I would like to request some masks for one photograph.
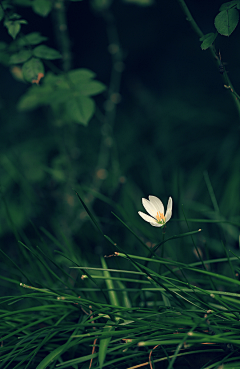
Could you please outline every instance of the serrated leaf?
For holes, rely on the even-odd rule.
[[[220,11],[222,11],[230,9],[234,7],[236,7],[236,6],[239,2],[239,0],[232,0],[234,1],[230,1],[226,3],[222,4],[219,10]]]
[[[18,44],[19,46],[34,45],[35,45],[47,40],[48,38],[44,36],[43,36],[38,32],[34,32],[29,34],[28,34],[20,38],[19,37]]]
[[[45,45],[41,45],[34,48],[33,53],[33,55],[39,58],[51,60],[58,59],[62,57],[60,53],[56,50],[49,47]]]
[[[214,23],[217,30],[219,34],[226,36],[230,36],[232,32],[233,32],[237,25],[239,20],[239,14],[238,10],[234,9],[228,9],[230,10],[225,10],[220,12],[216,17]]]
[[[74,122],[82,124],[87,125],[89,121],[93,115],[95,110],[95,105],[94,101],[90,98],[85,96],[75,96],[66,102],[66,112],[68,117]]]
[[[103,83],[96,81],[89,80],[89,81],[77,83],[77,87],[75,83],[75,85],[78,92],[85,96],[89,96],[98,94],[102,92],[106,89],[106,87]]]
[[[23,64],[22,73],[23,71],[23,76],[26,81],[31,82],[38,79],[38,75],[42,73],[43,75],[44,73],[44,68],[43,64],[39,59],[35,58],[31,58],[31,59]]]
[[[32,4],[33,11],[39,15],[43,16],[44,17],[48,15],[52,9],[52,2],[49,0],[34,0]]]
[[[215,33],[209,33],[209,34],[205,36],[207,36],[203,41],[201,45],[202,50],[206,50],[207,49],[212,45],[215,40],[217,36],[217,33],[213,34]]]
[[[22,50],[17,53],[12,55],[9,60],[9,63],[12,64],[16,64],[23,63],[29,59],[32,55],[32,52],[29,50]]]

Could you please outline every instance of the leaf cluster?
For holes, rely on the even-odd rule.
[[[225,36],[230,36],[233,32],[237,26],[239,22],[239,18],[240,2],[239,0],[235,0],[222,4],[216,17],[215,16],[214,24],[217,31],[216,33],[209,33],[205,35],[200,38],[200,41],[202,41],[201,46],[202,50],[205,50],[209,48],[213,43],[219,34]]]

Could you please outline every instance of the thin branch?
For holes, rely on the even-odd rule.
[[[55,30],[55,34],[59,47],[60,51],[62,55],[62,66],[64,71],[66,72],[70,70],[71,68],[71,63],[72,59],[71,52],[71,48],[69,36],[68,32],[67,21],[66,13],[65,0],[56,0],[54,4],[53,10],[52,14],[53,14]]]
[[[200,38],[205,35],[203,33],[197,24],[189,10],[184,0],[178,0],[178,1],[186,16],[186,18],[190,23],[192,27],[199,37]],[[226,71],[225,71],[222,76],[224,80],[224,87],[226,87],[230,91],[238,112],[238,113],[240,117],[240,101],[236,92],[230,80]],[[218,57],[214,45],[212,45],[209,49],[213,57],[218,63],[218,68],[221,62]]]

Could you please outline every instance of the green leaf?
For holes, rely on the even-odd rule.
[[[29,50],[22,50],[17,53],[12,55],[9,60],[10,65],[11,64],[15,64],[22,63],[26,61],[32,56],[32,52]]]
[[[69,100],[69,95],[67,95],[71,92],[67,91],[66,92],[66,93],[59,89],[55,90],[51,89],[51,94],[49,96],[48,102],[46,102],[52,106],[56,104],[62,104]]]
[[[96,74],[90,70],[82,68],[80,69],[76,69],[69,72],[68,75],[71,80],[76,83],[81,82],[81,81],[93,78],[97,75]]]
[[[237,4],[239,4],[239,0],[232,0],[234,1],[230,1],[226,3],[222,4],[219,10],[220,11],[228,10],[234,7],[236,7]]]
[[[20,38],[19,37],[18,44],[19,46],[34,45],[35,45],[47,40],[48,38],[44,36],[43,36],[38,32],[34,32],[29,34],[28,34]]]
[[[87,125],[89,121],[93,115],[95,110],[95,105],[94,101],[90,98],[85,96],[75,96],[66,102],[66,108],[67,116],[72,120],[77,123]]]
[[[34,0],[32,4],[33,11],[39,15],[43,16],[44,17],[48,15],[52,9],[52,2],[49,0]]]
[[[44,75],[44,68],[43,64],[39,59],[35,58],[31,58],[31,59],[23,64],[23,66],[22,70],[23,76],[26,81],[31,82],[34,80],[37,80],[39,73],[43,73]]]
[[[82,95],[87,96],[94,95],[98,94],[102,92],[106,89],[106,86],[102,83],[97,81],[93,81],[89,80],[89,81],[79,83],[76,87],[78,92]]]
[[[221,35],[228,36],[233,32],[237,25],[239,20],[239,12],[235,9],[228,9],[230,10],[225,10],[220,12],[216,17],[214,23],[217,30]]]
[[[202,50],[206,50],[207,49],[212,45],[215,40],[217,36],[217,33],[210,33],[208,34],[203,37],[202,36],[202,41],[203,41],[201,45]]]
[[[33,53],[33,55],[39,58],[52,60],[54,59],[58,59],[62,57],[60,53],[56,50],[49,47],[45,45],[41,45],[34,48]]]
[[[49,104],[50,97],[52,97],[52,90],[49,86],[45,86],[41,85],[42,86],[36,86],[34,85],[28,89],[27,93],[21,97],[18,103],[18,109],[21,111],[25,110],[29,110],[39,107],[37,106],[45,105]]]
[[[14,39],[15,39],[21,28],[21,24],[20,24],[19,20],[6,20],[4,23],[4,25],[7,29],[10,36]]]

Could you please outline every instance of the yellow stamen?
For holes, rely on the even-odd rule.
[[[156,218],[158,223],[165,223],[166,222],[165,217],[163,214],[164,213],[157,212]]]

